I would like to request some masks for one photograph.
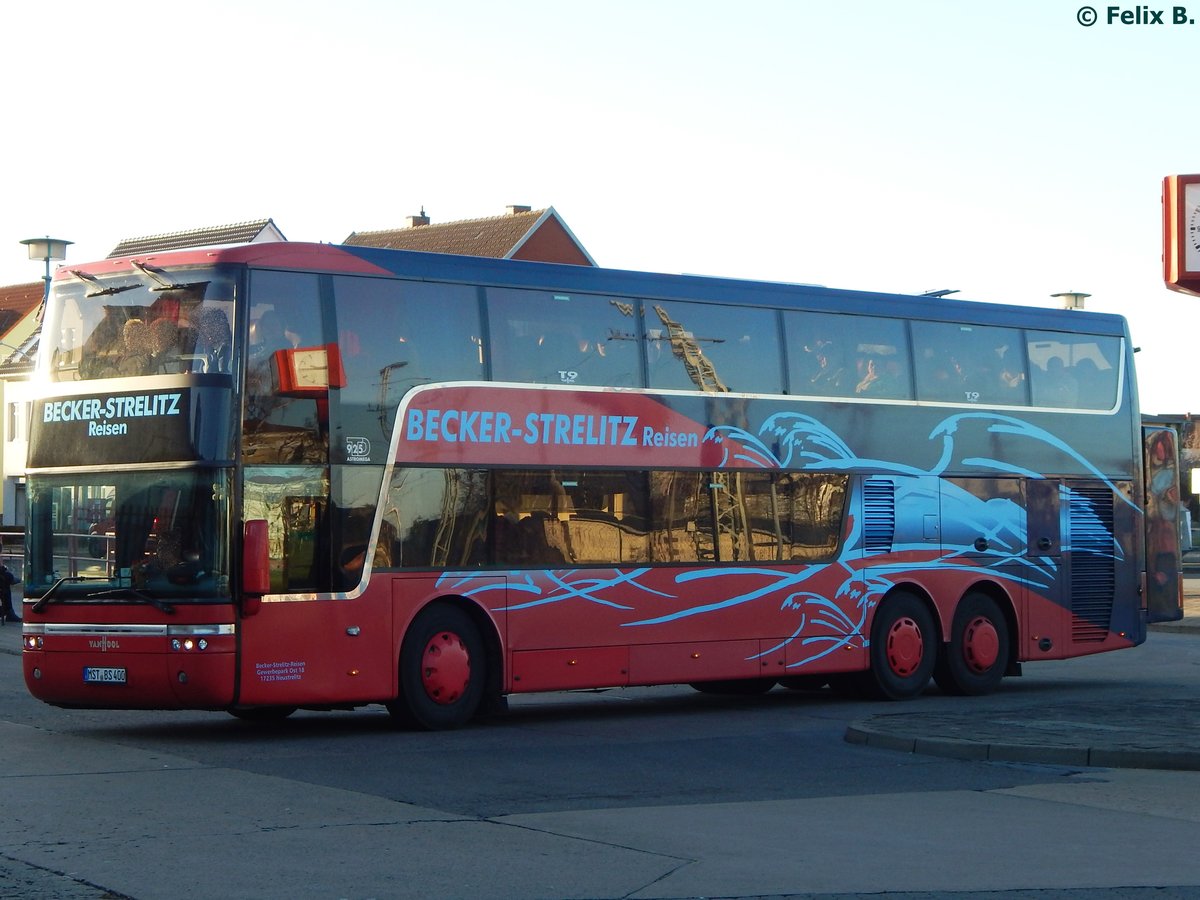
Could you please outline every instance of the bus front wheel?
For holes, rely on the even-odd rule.
[[[876,612],[871,632],[870,669],[863,673],[868,694],[885,699],[900,700],[914,698],[926,688],[934,669],[939,642],[933,618],[926,605],[916,595],[902,592],[887,597]]]
[[[479,631],[466,612],[456,607],[441,604],[425,609],[414,621],[403,641],[399,661],[399,695],[388,707],[390,713],[401,722],[429,730],[457,728],[467,723],[478,710],[484,694],[486,669],[484,643]]]
[[[990,692],[998,686],[1007,669],[1010,645],[1009,631],[1004,615],[995,600],[983,593],[968,593],[959,603],[954,618],[950,639],[939,659],[934,671],[934,680],[945,693],[959,695],[978,695]]]

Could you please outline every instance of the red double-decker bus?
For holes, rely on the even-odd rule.
[[[1174,516],[1166,486],[1175,460],[1169,432],[1142,435],[1127,326],[1116,316],[770,284],[332,246],[282,243],[111,260],[59,270],[45,315],[31,418],[23,668],[30,692],[55,706],[224,710],[249,719],[383,703],[398,719],[427,728],[457,727],[516,692],[679,683],[733,694],[834,683],[897,699],[915,697],[931,682],[960,695],[987,692],[1024,663],[1131,647],[1144,641],[1148,622],[1180,617],[1179,550],[1157,519]]]

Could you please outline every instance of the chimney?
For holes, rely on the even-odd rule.
[[[531,207],[527,205],[508,205],[506,208],[507,215],[511,216],[523,213],[527,213],[531,211]]]
[[[430,220],[422,206],[420,214],[415,216],[408,216],[406,220],[406,227],[413,228],[411,227],[426,226],[430,224]]]

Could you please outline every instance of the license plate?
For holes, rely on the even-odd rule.
[[[85,683],[126,683],[126,669],[113,667],[85,667],[83,671],[83,679]]]

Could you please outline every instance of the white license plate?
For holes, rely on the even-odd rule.
[[[126,683],[126,669],[114,667],[85,667],[83,671],[83,679],[85,683]]]

